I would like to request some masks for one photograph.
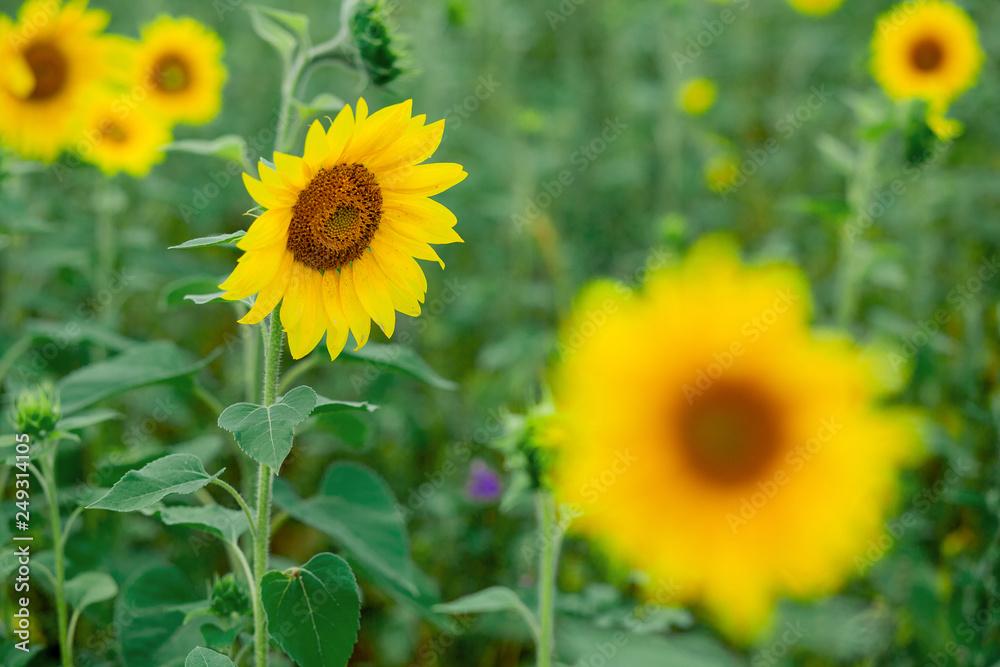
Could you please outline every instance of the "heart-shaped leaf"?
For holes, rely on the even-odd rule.
[[[317,493],[307,500],[300,500],[288,484],[275,484],[274,496],[276,504],[294,518],[329,535],[342,544],[363,567],[376,570],[415,594],[416,590],[412,580],[412,566],[405,523],[391,489],[375,472],[364,466],[352,463],[338,463],[329,468]]]
[[[184,667],[235,667],[235,664],[227,657],[217,652],[207,648],[201,647],[197,647],[189,653],[185,660]]]
[[[199,458],[191,454],[170,454],[154,461],[137,470],[129,471],[112,488],[106,495],[87,507],[91,509],[104,509],[122,512],[133,511],[152,506],[166,496],[174,493],[183,494],[193,492],[207,485],[223,471],[210,475],[205,471]]]
[[[107,574],[99,572],[85,572],[75,577],[64,585],[66,598],[71,607],[78,611],[82,610],[90,605],[112,599],[118,594],[118,587],[114,579]]]
[[[233,544],[237,544],[240,536],[248,530],[249,526],[246,515],[242,511],[230,509],[217,505],[188,507],[184,506],[176,506],[157,508],[152,513],[156,514],[165,525],[184,525],[204,531],[223,539]]]
[[[310,387],[301,386],[294,389],[270,406],[242,403],[231,405],[219,416],[218,423],[220,427],[233,433],[242,450],[257,462],[278,470],[291,449],[295,427],[309,416],[316,404],[317,395]]]
[[[345,667],[350,659],[360,626],[360,595],[354,575],[346,561],[334,554],[322,553],[316,555],[300,568],[268,572],[261,581],[261,593],[268,620],[269,632],[288,655],[302,667]]]

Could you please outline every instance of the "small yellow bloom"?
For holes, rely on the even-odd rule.
[[[685,82],[678,92],[677,99],[677,106],[685,113],[696,116],[705,113],[713,106],[717,96],[717,88],[711,80],[704,78],[696,78]]]
[[[83,140],[74,146],[81,157],[99,167],[105,174],[112,175],[123,171],[135,177],[145,176],[154,164],[161,162],[165,158],[161,147],[171,141],[170,127],[166,121],[142,107],[131,109],[120,106],[109,100],[101,100],[87,113],[83,131]]]
[[[65,4],[56,1],[30,0],[20,7],[17,23],[0,14],[0,141],[25,157],[51,161],[69,144],[79,139],[81,114],[108,74],[107,62],[109,39],[101,34],[109,19],[106,12],[86,9],[86,0],[75,0]]]
[[[789,266],[743,266],[732,246],[715,238],[698,244],[682,264],[654,273],[641,291],[632,293],[601,282],[583,293],[565,330],[552,393],[567,436],[554,439],[553,485],[560,501],[577,504],[585,513],[572,524],[624,562],[649,574],[652,586],[669,581],[678,600],[702,603],[727,634],[746,640],[765,627],[778,597],[815,597],[835,591],[856,570],[855,562],[882,533],[885,514],[897,491],[897,471],[919,451],[916,425],[908,411],[881,406],[882,383],[854,345],[844,338],[811,332],[809,287],[802,273]]]
[[[939,105],[941,113],[954,98],[975,84],[985,56],[978,42],[976,26],[966,13],[956,5],[938,0],[913,0],[898,5],[879,18],[872,43],[872,74],[890,97],[897,99],[920,98]]]
[[[739,176],[739,165],[733,157],[727,154],[720,154],[712,157],[704,167],[704,174],[705,180],[710,189],[715,192],[722,192],[733,186],[736,180]]]
[[[795,9],[801,13],[816,16],[822,16],[827,15],[835,11],[842,5],[844,0],[788,0],[789,4]]]
[[[206,123],[216,116],[221,106],[221,92],[228,73],[222,63],[224,47],[218,36],[200,23],[190,18],[176,18],[161,16],[142,29],[142,39],[135,56],[133,79],[133,96],[138,97],[137,93],[148,99],[144,102],[158,113],[171,121],[198,124]]]
[[[445,121],[424,125],[425,116],[411,117],[412,100],[383,109],[369,116],[367,104],[360,98],[355,114],[346,105],[326,131],[318,120],[309,128],[303,157],[274,153],[274,165],[259,164],[260,180],[243,175],[249,193],[265,210],[236,245],[245,252],[230,277],[220,286],[226,299],[237,300],[256,294],[254,306],[240,323],[257,324],[281,302],[280,316],[293,358],[299,359],[314,349],[324,335],[331,359],[339,356],[351,331],[359,349],[368,341],[372,319],[390,338],[395,328],[395,311],[416,317],[427,289],[426,277],[414,258],[443,262],[429,244],[463,242],[453,228],[458,219],[446,208],[431,198],[463,180],[467,175],[460,164],[422,164],[440,145]]]

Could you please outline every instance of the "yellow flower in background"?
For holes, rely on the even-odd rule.
[[[25,157],[53,161],[65,146],[79,140],[80,118],[90,98],[107,75],[108,39],[101,34],[109,19],[106,12],[86,9],[86,0],[76,0],[65,4],[44,0],[30,0],[21,7],[16,23],[0,14],[0,141]]]
[[[711,80],[704,78],[697,78],[685,82],[679,90],[676,101],[678,108],[690,115],[700,115],[706,112],[713,106],[717,96],[717,88]]]
[[[703,172],[706,183],[713,192],[722,192],[733,185],[739,174],[739,166],[734,158],[727,154],[721,154],[712,157],[705,165]]]
[[[938,0],[921,0],[898,5],[879,18],[872,44],[873,55],[871,65],[873,76],[890,97],[897,99],[919,98],[938,105],[941,114],[955,97],[975,84],[985,56],[978,42],[976,26],[966,13],[956,5]]]
[[[795,9],[801,13],[816,16],[823,16],[832,13],[842,5],[844,0],[788,0],[789,4]]]
[[[171,121],[195,124],[207,123],[218,114],[221,104],[221,93],[227,74],[222,62],[224,45],[216,34],[193,19],[161,16],[143,28],[141,42],[136,52],[134,81],[150,95],[145,103]]]
[[[919,448],[914,422],[906,412],[878,406],[884,389],[873,367],[847,339],[814,335],[809,328],[809,286],[800,271],[788,266],[745,267],[730,244],[714,239],[698,244],[682,264],[653,274],[640,294],[603,282],[585,291],[563,333],[561,364],[555,375],[554,397],[567,437],[555,439],[554,488],[561,501],[576,504],[584,513],[573,525],[627,563],[677,587],[679,600],[703,603],[725,632],[744,641],[765,627],[779,596],[808,597],[832,592],[855,570],[854,561],[880,533],[884,514],[896,494],[898,467],[913,458]]]
[[[93,106],[86,115],[83,130],[84,139],[75,146],[76,151],[85,159],[98,167],[109,176],[123,171],[134,177],[145,176],[154,164],[161,162],[166,155],[160,148],[171,141],[170,125],[158,116],[142,108],[123,109],[108,99]]]
[[[309,129],[303,158],[275,152],[273,167],[260,163],[260,180],[243,175],[249,193],[265,210],[236,245],[245,252],[231,275],[220,287],[230,301],[257,294],[254,306],[240,323],[257,324],[282,301],[280,315],[294,359],[303,357],[315,348],[325,333],[330,358],[336,358],[344,346],[350,329],[359,348],[367,342],[373,319],[390,338],[394,330],[396,311],[416,317],[427,289],[426,277],[414,257],[443,263],[429,244],[462,242],[453,228],[457,221],[451,211],[430,198],[463,180],[467,176],[460,164],[420,164],[435,152],[443,136],[444,120],[425,126],[425,115],[411,117],[412,100],[385,108],[369,116],[366,101],[359,99],[355,116],[348,105],[340,112],[327,132],[317,120]]]

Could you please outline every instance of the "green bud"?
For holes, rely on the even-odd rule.
[[[386,85],[403,73],[400,63],[401,55],[398,42],[389,23],[389,12],[381,0],[362,0],[352,20],[351,25],[354,42],[359,51],[362,60],[369,75],[376,85]]]
[[[240,583],[231,572],[215,580],[211,596],[211,612],[220,618],[227,618],[234,614],[242,616],[247,614],[251,611],[249,599]]]
[[[60,406],[54,387],[50,384],[43,384],[30,389],[23,390],[14,402],[13,411],[13,422],[19,432],[26,433],[35,438],[41,437],[53,430],[60,417]]]

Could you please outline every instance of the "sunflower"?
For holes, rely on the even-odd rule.
[[[713,105],[717,96],[717,88],[711,80],[704,78],[695,78],[684,83],[677,93],[676,104],[681,110],[690,115],[696,116],[706,113]]]
[[[706,183],[712,191],[720,193],[725,191],[734,186],[736,180],[740,175],[739,166],[735,159],[728,153],[714,155],[705,165],[703,169],[703,174]]]
[[[920,98],[937,105],[940,112],[958,95],[975,84],[984,59],[984,54],[978,42],[976,26],[966,13],[956,5],[938,0],[923,0],[899,4],[880,17],[872,43],[873,56],[871,66],[874,77],[890,97],[897,99]]]
[[[164,154],[161,147],[171,141],[171,133],[169,125],[165,120],[143,108],[127,109],[107,100],[103,100],[93,105],[85,116],[83,139],[75,147],[76,152],[83,158],[99,167],[106,174],[111,175],[123,171],[135,177],[141,177],[148,173],[153,165],[163,160]]]
[[[554,396],[564,437],[555,439],[552,477],[556,495],[584,512],[574,525],[624,561],[649,573],[653,582],[671,582],[680,600],[702,602],[731,636],[746,640],[765,627],[779,595],[810,596],[834,591],[880,529],[881,518],[895,494],[897,468],[919,449],[911,414],[875,405],[884,388],[875,369],[848,340],[810,334],[808,285],[800,272],[785,266],[745,267],[730,244],[715,239],[698,243],[684,263],[653,274],[641,293],[601,282],[584,292],[561,340],[562,359],[555,376]]]
[[[109,40],[101,34],[109,19],[106,12],[86,9],[86,0],[77,0],[64,4],[43,0],[30,0],[20,7],[17,23],[0,14],[0,141],[25,157],[53,161],[66,144],[78,138],[80,117],[90,97],[107,75],[106,57]]]
[[[391,338],[397,312],[417,316],[427,288],[426,277],[414,258],[443,262],[428,244],[463,241],[453,229],[457,218],[446,208],[430,198],[467,177],[460,164],[419,164],[431,156],[441,141],[445,121],[424,125],[425,116],[411,117],[412,100],[383,109],[369,116],[366,101],[359,99],[355,116],[346,105],[326,132],[318,120],[309,128],[303,157],[274,153],[274,165],[260,164],[261,181],[243,174],[249,193],[265,210],[236,245],[245,252],[230,277],[220,287],[230,301],[257,294],[253,309],[239,322],[257,324],[282,301],[280,315],[294,359],[312,352],[325,333],[327,347],[332,360],[343,350],[350,329],[359,348],[368,341],[372,319]]]
[[[843,0],[788,0],[789,4],[795,9],[801,13],[814,16],[823,16],[831,13],[835,11],[843,4]]]
[[[142,38],[136,54],[134,79],[142,90],[149,93],[148,104],[160,114],[172,121],[196,124],[206,123],[218,114],[221,103],[221,92],[227,73],[221,61],[224,50],[223,43],[215,33],[191,18],[176,18],[160,16],[142,29]]]

